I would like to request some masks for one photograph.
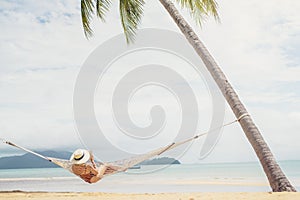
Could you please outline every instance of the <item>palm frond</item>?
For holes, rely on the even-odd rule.
[[[92,17],[94,13],[94,5],[92,0],[81,0],[81,14],[83,27],[86,38],[90,38],[93,34],[92,27],[91,29],[90,24]]]
[[[192,0],[177,0],[178,3],[183,7],[190,7],[188,8],[193,9],[194,3],[194,1]]]
[[[215,16],[213,17],[217,20],[220,20],[217,10],[218,9],[218,5],[216,1],[214,0],[202,0],[202,1],[204,4],[208,13],[209,14],[213,16]]]
[[[103,22],[105,21],[104,17],[105,17],[106,12],[108,12],[111,4],[112,3],[111,0],[96,0],[96,9],[97,15]]]
[[[218,6],[215,0],[176,0],[180,5],[182,8],[186,8],[190,13],[192,17],[196,22],[198,24],[201,26],[202,22],[206,20],[206,18],[210,16],[211,14],[217,20],[219,20],[217,9]]]
[[[145,3],[144,0],[120,0],[120,5],[119,5],[121,20],[124,31],[126,37],[127,43],[130,43],[134,41],[135,35],[139,24],[140,24],[143,13],[143,7]]]

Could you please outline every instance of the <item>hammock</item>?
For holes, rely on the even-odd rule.
[[[99,169],[101,165],[105,165],[107,167],[105,173],[104,171],[104,176],[111,175],[116,173],[125,171],[130,168],[150,158],[160,155],[165,152],[170,150],[183,144],[187,143],[207,134],[213,131],[232,124],[239,121],[244,117],[249,115],[250,114],[246,113],[242,115],[237,119],[231,122],[209,131],[201,134],[199,134],[193,137],[180,142],[174,142],[169,145],[157,149],[144,154],[125,159],[112,162],[103,163],[97,162],[96,163],[97,168]],[[15,144],[15,143],[10,142],[3,139],[0,139],[1,140],[6,144],[15,147],[32,154],[41,158],[49,161],[73,173],[72,168],[72,164],[73,163],[68,160],[49,157],[44,156],[28,149]]]
[[[207,134],[206,132],[205,134],[197,135],[192,138],[185,140],[181,142],[173,143],[164,147],[159,148],[148,153],[136,156],[126,159],[110,162],[104,163],[96,162],[96,165],[99,170],[100,165],[105,165],[107,168],[105,172],[104,171],[104,176],[111,175],[116,173],[125,171],[130,168],[148,159],[161,154],[178,146],[186,143],[198,138],[199,137],[204,135]],[[73,173],[72,168],[72,162],[68,160],[44,156],[28,149],[18,145],[9,141],[5,141],[4,139],[1,139],[4,143],[9,145],[20,149],[26,152],[30,153],[43,159],[51,162]]]

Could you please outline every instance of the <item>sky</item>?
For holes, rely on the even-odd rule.
[[[73,100],[73,93],[78,74],[83,64],[87,58],[98,46],[112,37],[122,33],[117,4],[112,5],[111,12],[107,14],[105,23],[93,20],[94,37],[88,40],[84,37],[80,15],[80,1],[68,0],[39,1],[1,0],[0,5],[0,61],[0,137],[32,149],[55,149],[72,151],[83,146],[79,137],[74,119]],[[300,160],[299,132],[300,122],[300,2],[292,0],[281,1],[277,0],[254,1],[223,0],[218,2],[219,8],[220,22],[209,19],[199,28],[190,17],[188,12],[179,8],[181,13],[191,25],[214,57],[239,95],[260,130],[275,156],[279,160]],[[221,137],[213,152],[203,160],[199,160],[199,147],[200,141],[194,143],[181,159],[184,163],[207,162],[244,162],[257,160],[253,150],[238,124],[234,124],[223,129]],[[180,33],[178,28],[158,1],[146,1],[144,16],[140,28],[154,28],[171,30]],[[131,118],[137,121],[147,115],[149,104],[149,98],[144,98],[135,109],[133,105],[129,108],[135,110],[141,115]],[[201,130],[208,128],[211,109],[203,107]],[[0,145],[1,156],[22,153],[8,146]],[[225,117],[224,122],[231,122],[234,118],[231,109],[226,105]],[[157,88],[148,88],[141,96],[154,93],[159,96],[161,91]],[[158,146],[165,145],[169,137],[163,137],[154,145]],[[135,145],[132,141],[123,142],[122,148],[129,148]],[[171,136],[175,131],[177,119],[168,123],[173,128]],[[172,107],[177,101],[172,102],[170,108],[175,114],[167,115],[172,118],[178,111]],[[170,103],[165,97],[159,101],[166,105]],[[206,97],[202,97],[203,101],[209,106]],[[111,79],[115,74],[107,74]],[[99,95],[95,97],[101,99]]]

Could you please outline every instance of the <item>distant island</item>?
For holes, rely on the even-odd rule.
[[[5,157],[0,158],[0,169],[14,169],[33,168],[56,168],[60,167],[52,163],[42,159],[29,153],[26,153],[25,155]],[[179,164],[181,163],[177,160],[173,158],[165,157],[161,157],[163,158],[157,158],[150,160],[143,161],[142,163],[138,164],[139,165],[156,165],[175,164]],[[66,152],[46,151],[40,151],[37,153],[44,155],[48,157],[52,157],[64,159],[69,159],[72,153],[70,152]]]
[[[0,158],[0,169],[13,169],[32,168],[56,168],[60,167],[48,161],[42,159],[29,153],[26,153],[25,155],[5,157]],[[48,157],[52,157],[64,159],[69,159],[72,153],[68,152],[64,152],[48,151],[40,151],[36,153],[38,153]]]

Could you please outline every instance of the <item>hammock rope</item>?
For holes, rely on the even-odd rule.
[[[239,121],[250,114],[246,113],[244,114],[243,114],[235,120],[231,122],[224,124],[221,126],[194,136],[194,137],[178,142],[174,142],[169,145],[157,149],[144,154],[125,159],[112,162],[103,163],[97,162],[96,163],[98,170],[101,165],[105,165],[110,170],[106,173],[104,173],[104,176],[114,174],[120,172],[125,171],[131,167],[151,158],[162,154],[165,152],[196,139],[203,136],[208,134],[209,133],[230,125]],[[72,163],[68,160],[56,158],[48,157],[42,155],[28,149],[20,146],[16,144],[5,140],[1,138],[0,139],[4,143],[11,146],[18,148],[26,152],[30,153],[43,159],[51,162],[73,173],[72,170]]]

